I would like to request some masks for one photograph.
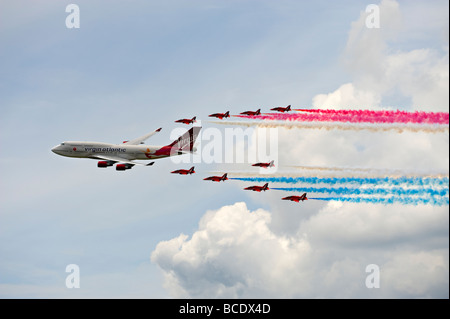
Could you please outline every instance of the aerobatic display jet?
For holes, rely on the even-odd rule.
[[[174,122],[177,123],[190,124],[194,124],[192,123],[196,122],[196,116],[195,116],[191,119],[181,119]]]
[[[151,160],[192,153],[196,151],[194,144],[197,137],[202,127],[192,127],[191,129],[170,144],[163,146],[140,145],[146,140],[161,130],[161,128],[133,140],[125,141],[121,144],[113,144],[98,142],[70,141],[64,142],[52,148],[53,153],[63,156],[77,158],[87,158],[99,160],[97,166],[101,168],[112,166],[117,162],[116,170],[123,171],[131,168],[136,165],[149,166],[154,164],[154,162],[144,163],[135,162],[134,160]]]
[[[258,111],[246,111],[239,114],[245,115],[252,116],[257,116],[261,114],[261,109],[256,110]]]
[[[281,112],[287,112],[291,111],[291,105],[286,106],[288,107],[276,107],[271,109],[271,110]]]
[[[228,180],[227,175],[227,173],[226,173],[222,176],[213,176],[205,178],[203,179],[206,180],[210,180],[214,182],[218,182]]]
[[[252,166],[261,167],[265,168],[274,167],[275,165],[274,166],[274,161],[272,160],[271,162],[267,163],[260,163],[252,164]]]
[[[267,183],[262,186],[251,186],[243,189],[246,190],[250,190],[259,192],[269,190],[268,183]]]
[[[307,196],[306,198],[307,193],[302,194],[304,195],[298,196],[289,196],[281,199],[284,200],[290,200],[296,202],[308,200]]]
[[[174,174],[186,175],[195,173],[194,166],[189,169],[180,169],[170,172]]]
[[[230,117],[229,112],[228,110],[226,113],[215,113],[208,116],[211,117],[215,117],[221,119]]]

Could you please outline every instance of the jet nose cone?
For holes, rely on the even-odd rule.
[[[59,145],[54,147],[51,149],[52,152],[59,155],[60,153],[59,149]]]

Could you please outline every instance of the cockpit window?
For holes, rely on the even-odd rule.
[[[65,142],[61,143],[61,145],[66,145],[63,143]]]

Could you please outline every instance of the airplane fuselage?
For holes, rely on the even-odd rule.
[[[96,159],[102,156],[116,156],[128,159],[129,160],[146,160],[157,159],[167,157],[174,155],[178,155],[176,151],[174,152],[173,147],[163,146],[137,145],[115,144],[96,142],[74,141],[67,141],[53,148],[52,151],[57,154],[62,156],[78,158],[89,158]]]
[[[133,160],[152,160],[195,152],[196,148],[194,146],[195,141],[200,131],[201,127],[192,127],[175,141],[168,145],[162,146],[143,145],[144,141],[161,130],[161,128],[137,138],[118,144],[82,141],[66,141],[52,148],[52,151],[58,155],[75,158],[87,158],[99,160],[97,166],[103,168],[111,166],[117,163],[116,170],[126,170],[131,168],[136,165],[145,166],[151,166],[155,162],[140,163]]]

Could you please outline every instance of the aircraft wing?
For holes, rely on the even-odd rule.
[[[158,129],[152,132],[137,138],[132,140],[127,141],[125,144],[132,145],[138,145],[140,144],[149,138],[154,135],[158,132],[161,131],[161,128]]]
[[[146,163],[147,164],[132,161],[128,159],[117,156],[105,156],[103,155],[99,156],[97,155],[93,158],[97,159],[110,161],[124,163],[135,165],[148,166],[153,165],[154,162]]]

